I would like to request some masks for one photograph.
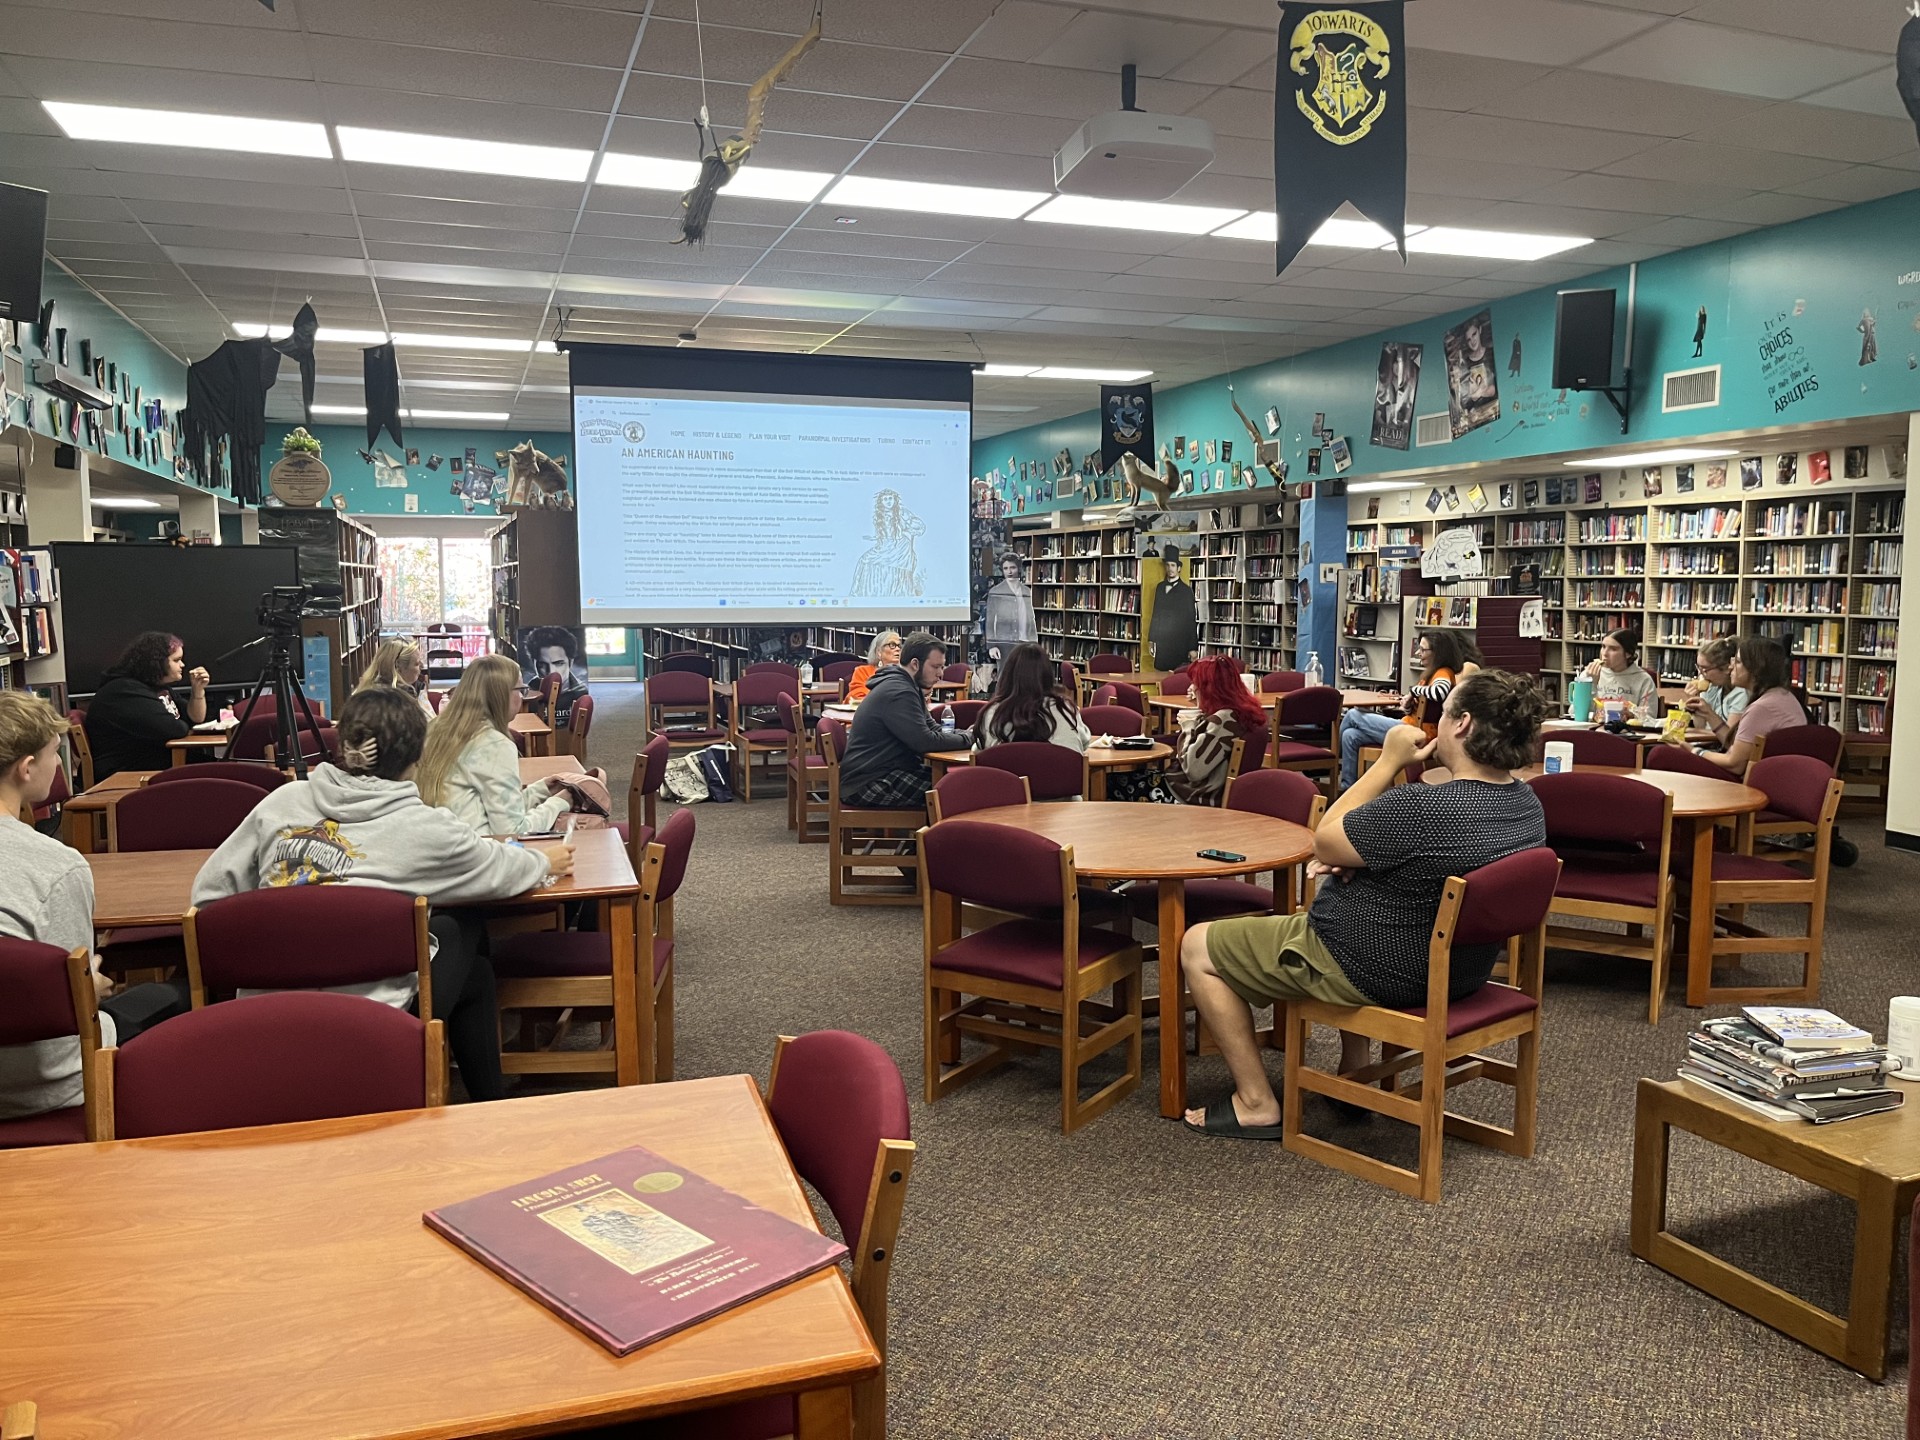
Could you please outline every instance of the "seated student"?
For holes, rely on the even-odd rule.
[[[1731,671],[1738,649],[1738,636],[1717,637],[1700,647],[1697,653],[1697,676],[1687,682],[1684,705],[1696,724],[1713,732],[1716,744],[1723,749],[1732,739],[1735,726],[1750,700],[1746,690],[1732,682]]]
[[[551,794],[545,782],[524,786],[520,780],[517,749],[507,726],[520,710],[520,669],[510,657],[494,654],[471,662],[428,729],[418,777],[419,794],[427,804],[446,808],[465,824],[483,835],[508,836],[547,831],[571,803],[565,794]]]
[[[867,663],[856,668],[850,679],[847,692],[847,702],[856,703],[865,698],[876,675],[883,669],[900,663],[902,644],[901,637],[897,631],[887,630],[876,636],[869,647]]]
[[[1740,638],[1730,669],[1730,680],[1750,697],[1732,727],[1723,751],[1710,746],[1696,746],[1697,753],[1710,762],[1736,776],[1744,773],[1759,740],[1773,731],[1808,724],[1807,713],[1789,685],[1789,659],[1783,643],[1770,636],[1757,635]]]
[[[523,846],[484,838],[447,811],[424,804],[413,781],[429,726],[414,702],[389,687],[351,695],[337,716],[340,762],[318,764],[308,781],[284,785],[269,794],[203,865],[192,887],[191,904],[204,906],[234,894],[261,888],[311,884],[364,885],[426,896],[436,909],[512,897],[572,868],[572,848],[555,840]],[[504,1094],[493,971],[485,951],[485,929],[476,917],[440,912],[430,920],[434,1012],[446,1025],[448,1046],[471,1098],[490,1101]],[[417,1001],[417,978],[409,974],[345,989],[401,1008]]]
[[[1182,713],[1174,766],[1166,776],[1169,788],[1183,804],[1216,805],[1228,784],[1234,741],[1253,742],[1267,726],[1267,713],[1245,686],[1239,661],[1230,656],[1208,656],[1191,662],[1189,698],[1195,709]]]
[[[378,686],[388,686],[416,698],[424,713],[431,719],[434,713],[426,695],[422,677],[425,669],[423,654],[418,644],[408,640],[394,638],[383,641],[357,682],[356,691]]]
[[[1235,1084],[1232,1094],[1186,1114],[1187,1125],[1211,1134],[1264,1139],[1280,1139],[1280,1108],[1255,1041],[1251,1008],[1300,997],[1342,1005],[1418,1006],[1426,1002],[1430,935],[1446,880],[1545,842],[1544,815],[1534,792],[1510,772],[1530,763],[1545,707],[1533,678],[1484,669],[1453,687],[1430,741],[1412,726],[1394,726],[1382,740],[1383,755],[1329,810],[1316,833],[1310,873],[1322,879],[1310,910],[1289,915],[1248,917],[1197,925],[1185,934],[1180,956],[1200,1015],[1218,1042]],[[1449,994],[1458,999],[1484,984],[1499,956],[1499,946],[1454,947]],[[1394,784],[1407,765],[1431,758],[1452,773],[1446,784]],[[1368,1064],[1371,1046],[1364,1037],[1342,1034],[1342,1072]]]
[[[1022,644],[1014,648],[999,670],[994,696],[975,724],[974,748],[1021,741],[1049,743],[1085,753],[1092,737],[1071,698],[1060,687],[1060,668],[1038,644]]]
[[[1600,657],[1584,668],[1583,678],[1594,682],[1594,706],[1596,713],[1607,700],[1626,700],[1632,715],[1648,718],[1659,709],[1658,680],[1639,665],[1641,637],[1637,630],[1618,629],[1608,633],[1602,644]]]
[[[0,878],[0,935],[54,945],[66,951],[93,947],[93,873],[81,853],[31,828],[18,818],[23,808],[44,803],[60,767],[59,746],[70,725],[46,701],[25,691],[0,692]],[[74,1036],[0,1048],[0,1120],[21,1118],[84,1103],[80,1041]],[[138,985],[100,1002],[100,1038],[105,1047],[118,1044],[191,1005],[186,983]],[[95,973],[95,987],[104,994],[107,983]]]
[[[149,631],[138,635],[128,646],[115,666],[105,672],[85,714],[85,730],[93,758],[96,783],[121,770],[156,770],[168,768],[171,762],[166,741],[187,736],[193,726],[207,719],[207,670],[198,667],[185,672],[181,639],[163,632]],[[189,697],[183,709],[169,687],[179,682],[184,676],[189,685]]]
[[[1417,643],[1416,658],[1423,678],[1408,688],[1404,715],[1398,719],[1378,711],[1359,709],[1347,711],[1340,725],[1341,787],[1351,786],[1357,778],[1360,749],[1380,744],[1393,725],[1403,723],[1417,727],[1426,739],[1433,739],[1444,703],[1455,683],[1477,666],[1473,664],[1471,645],[1460,631],[1438,630],[1423,632]]]
[[[928,632],[916,631],[901,642],[899,663],[880,668],[855,715],[840,768],[841,797],[846,804],[866,808],[897,808],[919,806],[932,783],[925,754],[958,747],[954,733],[940,728],[929,712],[928,695],[943,673],[946,661],[943,643]]]

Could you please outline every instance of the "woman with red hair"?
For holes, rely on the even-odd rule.
[[[1189,669],[1191,710],[1182,713],[1175,771],[1168,776],[1168,784],[1184,804],[1217,805],[1229,779],[1234,741],[1252,741],[1266,726],[1266,713],[1246,687],[1239,662],[1230,656],[1207,656],[1192,663]]]

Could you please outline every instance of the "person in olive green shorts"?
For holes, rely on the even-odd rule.
[[[1235,1084],[1232,1093],[1186,1115],[1187,1126],[1208,1134],[1257,1139],[1280,1139],[1280,1107],[1255,1039],[1252,1009],[1301,997],[1342,1005],[1420,1006],[1426,1002],[1429,937],[1447,879],[1545,842],[1543,812],[1531,789],[1511,772],[1531,763],[1545,704],[1533,678],[1483,669],[1452,688],[1430,741],[1414,726],[1395,726],[1383,741],[1383,754],[1327,813],[1317,831],[1309,872],[1322,882],[1310,910],[1288,915],[1260,915],[1196,925],[1184,937],[1180,957],[1198,1012],[1218,1044]],[[1499,946],[1456,946],[1451,959],[1451,995],[1458,999],[1484,984],[1498,958]],[[1451,772],[1445,784],[1393,784],[1408,765],[1431,760]],[[1341,1071],[1368,1064],[1372,1050],[1366,1038],[1343,1033]]]

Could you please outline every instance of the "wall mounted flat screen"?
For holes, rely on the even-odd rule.
[[[968,519],[972,370],[967,364],[578,344],[570,348],[580,551],[581,619],[586,624],[797,624],[965,620],[970,614]]]
[[[265,633],[255,619],[260,596],[271,587],[298,583],[297,551],[289,546],[190,546],[71,542],[50,546],[58,577],[64,662],[70,694],[87,696],[97,690],[101,673],[116,663],[133,636],[145,630],[163,630],[182,638],[184,664],[207,668],[215,685],[249,685],[257,679],[268,656],[263,644],[224,661],[218,658]]]

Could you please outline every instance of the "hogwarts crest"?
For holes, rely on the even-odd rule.
[[[1309,63],[1316,67],[1312,86],[1295,88],[1295,102],[1320,137],[1335,145],[1349,145],[1366,137],[1387,109],[1388,93],[1381,83],[1392,70],[1389,38],[1380,26],[1356,10],[1312,10],[1301,21],[1290,38],[1290,68],[1294,74],[1307,77]]]

